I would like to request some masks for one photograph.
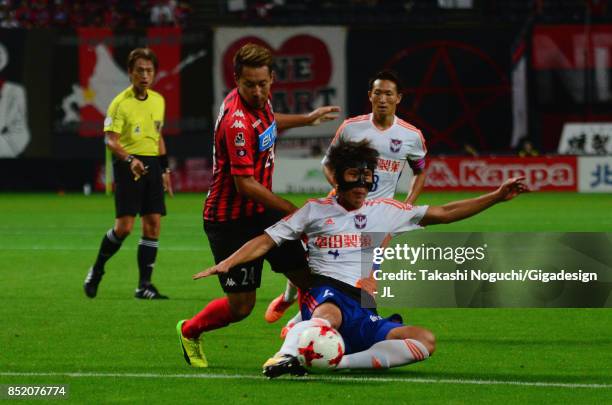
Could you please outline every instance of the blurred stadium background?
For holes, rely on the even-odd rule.
[[[510,175],[525,174],[534,188],[548,191],[611,192],[612,188],[612,7],[607,0],[349,0],[331,1],[293,0],[145,0],[133,1],[3,0],[0,4],[0,144],[0,191],[102,191],[104,182],[104,151],[102,125],[105,111],[114,94],[128,85],[124,59],[134,46],[148,45],[158,53],[161,63],[155,87],[167,100],[165,133],[172,161],[174,181],[178,191],[206,192],[211,172],[212,126],[223,94],[233,86],[229,62],[234,51],[247,40],[266,43],[274,50],[277,60],[274,106],[278,112],[303,112],[323,104],[340,104],[344,117],[368,113],[367,78],[384,67],[398,70],[404,83],[404,96],[398,115],[423,130],[429,150],[427,191],[466,191],[488,189]],[[279,139],[275,189],[279,192],[325,192],[328,187],[320,171],[319,159],[340,121],[321,126],[288,131]]]
[[[549,295],[539,297],[542,308],[399,308],[409,323],[425,325],[438,335],[439,352],[429,361],[385,373],[311,377],[307,382],[283,379],[265,385],[259,365],[277,348],[279,326],[263,322],[263,311],[285,284],[284,277],[266,271],[254,313],[240,324],[206,335],[205,349],[212,367],[204,371],[186,367],[176,340],[175,321],[196,312],[221,290],[215,280],[191,282],[191,274],[214,262],[200,222],[202,202],[211,177],[212,129],[223,94],[232,87],[230,61],[234,51],[248,40],[270,45],[277,59],[274,107],[279,112],[305,112],[324,103],[341,105],[343,118],[369,112],[366,80],[381,68],[397,69],[404,83],[404,96],[398,115],[423,130],[428,146],[428,180],[420,203],[440,204],[495,187],[506,177],[524,174],[537,192],[442,230],[465,232],[610,232],[612,225],[612,3],[606,0],[136,0],[132,1],[0,0],[0,211],[4,214],[0,230],[0,384],[71,384],[71,399],[77,403],[285,403],[289,392],[294,403],[345,402],[365,397],[374,402],[503,403],[609,403],[612,356],[609,281],[590,285],[581,308],[557,308],[564,284],[553,284]],[[102,124],[109,101],[129,83],[125,67],[128,51],[143,44],[156,50],[161,63],[155,88],[165,96],[167,106],[165,132],[177,197],[168,201],[169,213],[163,224],[156,282],[172,299],[164,302],[141,302],[133,299],[135,235],[110,262],[100,293],[93,301],[83,296],[82,283],[104,230],[113,216],[112,199],[104,196],[105,164]],[[297,204],[330,191],[320,169],[321,156],[341,121],[285,132],[278,141],[274,188]],[[399,190],[407,190],[407,173]],[[387,315],[399,309],[381,308]]]

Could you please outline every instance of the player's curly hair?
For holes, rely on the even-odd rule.
[[[402,84],[398,74],[393,70],[389,69],[385,69],[376,73],[374,76],[369,79],[369,91],[372,91],[375,80],[385,80],[393,82],[396,86],[397,93],[402,93]]]
[[[252,43],[247,43],[238,50],[234,56],[233,62],[234,66],[234,73],[236,78],[240,77],[244,66],[255,68],[267,66],[271,74],[273,67],[273,55],[269,48]]]
[[[158,69],[158,60],[156,54],[149,48],[137,48],[132,50],[128,56],[127,64],[128,68],[128,72],[132,70],[137,59],[143,59],[151,61],[153,63],[156,73]]]
[[[345,169],[353,167],[360,167],[364,162],[368,168],[375,170],[379,153],[373,148],[368,140],[362,140],[357,142],[353,141],[347,141],[341,138],[329,149],[327,165],[333,170],[335,174],[342,173]]]

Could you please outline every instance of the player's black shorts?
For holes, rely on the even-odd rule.
[[[288,241],[279,246],[272,249],[262,258],[233,267],[228,273],[218,275],[222,289],[226,292],[244,292],[253,291],[260,287],[264,259],[269,262],[273,271],[283,273],[299,270],[308,271],[308,264],[306,258],[306,252],[300,240]],[[265,229],[282,219],[284,215],[276,211],[268,211],[252,218],[231,221],[219,222],[204,221],[204,229],[209,241],[216,263],[220,262],[231,255],[245,243],[263,233]]]
[[[124,216],[131,216],[151,214],[157,214],[166,215],[162,174],[158,156],[134,156],[138,159],[142,161],[145,166],[148,166],[147,173],[136,180],[127,162],[115,160],[113,166],[115,185],[115,198],[116,218]]]

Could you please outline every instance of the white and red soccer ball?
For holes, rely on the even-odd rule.
[[[338,331],[331,327],[324,325],[319,326],[313,326],[306,329],[301,333],[298,343],[298,359],[303,366],[308,369],[314,371],[325,371],[335,369],[344,355],[345,347],[342,337]]]

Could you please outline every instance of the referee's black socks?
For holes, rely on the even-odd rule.
[[[158,248],[158,240],[156,239],[146,237],[142,236],[139,242],[137,258],[138,256],[139,278],[139,287],[141,288],[145,287],[151,283],[151,278],[153,269],[156,259]]]
[[[103,272],[105,263],[120,249],[122,243],[125,238],[120,238],[114,231],[112,228],[107,231],[101,243],[96,261],[94,265],[94,271],[99,272]]]

